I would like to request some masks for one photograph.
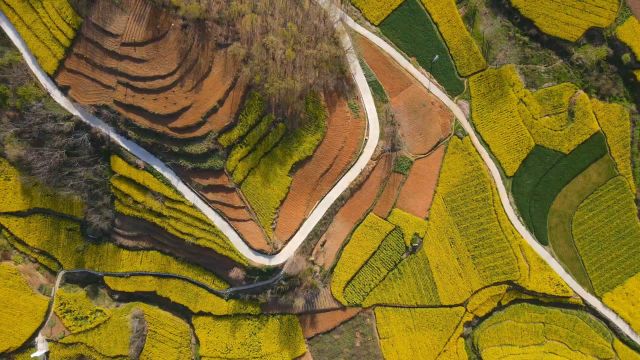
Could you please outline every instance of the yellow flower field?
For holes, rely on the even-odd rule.
[[[423,4],[437,26],[445,42],[454,61],[459,74],[463,77],[469,76],[487,68],[487,64],[479,48],[467,30],[463,22],[454,0],[421,0]]]
[[[574,42],[581,38],[586,31],[593,27],[597,27],[604,28],[612,24],[616,17],[620,4],[618,0],[566,0],[562,1],[548,0],[511,0],[512,5],[516,8],[526,17],[532,20],[536,26],[545,33],[569,41]]]
[[[359,9],[368,21],[375,25],[378,25],[401,4],[402,4],[404,0],[351,0],[351,2],[355,7]]]
[[[35,292],[29,286],[26,280],[14,265],[7,263],[0,263],[0,319],[5,325],[0,328],[0,354],[16,350],[31,337],[45,320],[46,313],[48,306],[48,298]]]
[[[85,291],[81,289],[69,287],[60,287],[56,293],[54,308],[56,315],[60,318],[66,329],[72,332],[80,332],[94,327],[108,320],[111,315],[111,310],[106,308],[96,306],[87,295]]]
[[[618,314],[629,323],[632,328],[636,331],[640,331],[640,312],[637,311],[640,307],[640,272],[628,279],[622,284],[618,286],[611,291],[604,294],[602,298],[604,303]]]
[[[636,58],[640,60],[640,22],[635,16],[630,16],[623,24],[616,29],[616,35],[618,39],[627,45],[631,49],[634,54]]]

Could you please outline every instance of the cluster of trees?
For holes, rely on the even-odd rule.
[[[267,98],[273,111],[280,115],[296,117],[302,113],[304,106],[304,98],[312,92],[320,93],[346,91],[349,84],[346,68],[346,58],[342,49],[333,23],[326,12],[313,0],[155,0],[156,2],[173,9],[186,18],[205,27],[209,32],[208,36],[228,45],[234,60],[243,64],[241,75]]]
[[[86,203],[85,227],[89,235],[98,239],[108,235],[111,229],[114,216],[113,203],[110,187],[109,142],[107,138],[93,131],[90,127],[67,113],[48,97],[44,91],[35,83],[27,67],[23,64],[18,52],[10,46],[3,33],[0,37],[0,78],[2,82],[0,89],[0,155],[6,158],[20,169],[26,176],[23,181],[36,181],[52,188],[61,194],[79,197]]]

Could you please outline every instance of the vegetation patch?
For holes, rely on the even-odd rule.
[[[279,143],[267,154],[262,158],[257,166],[247,177],[242,184],[241,188],[244,195],[256,213],[259,222],[269,235],[273,235],[273,225],[277,211],[287,194],[292,181],[290,173],[295,165],[312,155],[324,137],[327,129],[326,119],[328,115],[323,101],[315,95],[307,97],[305,109],[305,119],[301,122],[300,127],[287,132]]]
[[[493,314],[474,329],[471,337],[473,350],[482,358],[491,359],[518,356],[529,358],[546,357],[550,352],[564,358],[577,358],[585,356],[603,359],[617,357],[612,345],[614,337],[610,330],[601,322],[585,311],[556,308],[525,303],[520,303],[508,307]]]
[[[542,244],[548,245],[547,222],[549,210],[555,198],[570,181],[588,168],[594,162],[608,154],[605,137],[602,133],[598,132],[585,142],[579,146],[568,155],[563,154],[540,146],[536,146],[518,170],[513,179],[512,193],[516,204],[525,222]]]
[[[13,351],[23,345],[37,330],[44,321],[48,307],[48,299],[44,296],[35,292],[30,287],[26,280],[14,265],[7,263],[0,263],[0,297],[2,305],[0,308],[0,320],[7,324],[0,329],[0,354]]]
[[[524,16],[532,20],[537,27],[545,33],[559,38],[574,42],[581,38],[586,31],[593,27],[606,28],[614,22],[618,13],[620,2],[607,0],[569,0],[561,2],[557,2],[553,0],[540,0],[536,1],[520,0],[511,0],[512,5],[516,7]]]
[[[380,339],[380,345],[385,359],[394,360],[408,359],[415,358],[418,353],[421,359],[436,359],[442,352],[458,327],[465,313],[465,307],[439,308],[403,308],[377,307],[375,311],[377,328]]]
[[[44,70],[51,75],[55,72],[60,61],[64,59],[66,50],[71,44],[75,35],[75,31],[80,27],[82,20],[76,13],[69,2],[65,0],[1,0],[0,9],[9,19],[16,28]]]
[[[220,297],[212,293],[207,290],[180,279],[162,278],[150,276],[132,276],[130,277],[105,277],[104,280],[107,286],[115,291],[133,293],[139,292],[150,293],[154,293],[158,296],[168,299],[173,303],[182,305],[188,308],[192,313],[208,313],[214,315],[247,314],[256,314],[260,313],[260,309],[258,305],[248,301],[231,299],[227,300]],[[221,290],[229,286],[223,281],[218,278],[218,283],[215,289]]]
[[[636,331],[640,331],[640,314],[637,310],[640,306],[640,273],[638,273],[629,278],[624,282],[602,296],[603,302],[614,311],[629,323],[632,328]]]
[[[350,320],[342,324],[329,332],[315,336],[307,341],[310,352],[314,359],[349,359],[360,358],[374,360],[382,360],[383,358],[379,345],[378,338],[375,329],[375,320],[371,311],[363,311]]]
[[[377,26],[405,0],[351,0],[351,3],[360,10],[368,21]]]
[[[640,256],[640,227],[633,195],[625,178],[620,176],[611,180],[588,197],[578,208],[573,220],[573,235],[578,249],[597,295],[601,296],[615,288],[640,271],[640,264],[637,260]]]
[[[467,77],[487,68],[487,64],[477,45],[467,30],[463,22],[454,0],[422,0],[422,3],[437,26],[448,48],[457,68],[459,74],[463,77]]]
[[[433,75],[449,94],[456,96],[463,92],[465,87],[463,82],[458,75],[452,58],[433,21],[417,0],[407,0],[380,24],[380,31],[406,54],[414,58],[422,67]],[[434,61],[435,56],[439,56],[438,60]]]
[[[194,316],[193,321],[196,335],[200,342],[199,354],[201,359],[280,359],[284,360],[297,358],[306,352],[306,346],[300,325],[295,315],[278,315],[244,316],[237,316],[228,317]]]
[[[95,305],[84,290],[71,287],[60,287],[56,292],[54,308],[56,315],[60,318],[66,329],[73,333],[83,331],[95,327],[108,320],[112,313],[111,309],[109,309]]]
[[[410,171],[413,164],[413,160],[407,156],[401,155],[395,159],[394,166],[394,172],[399,173],[404,175],[408,175],[409,171]]]

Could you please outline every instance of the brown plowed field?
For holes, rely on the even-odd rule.
[[[334,97],[328,97],[326,102],[329,110],[326,135],[310,159],[306,162],[295,172],[290,190],[279,211],[275,231],[275,235],[281,242],[285,242],[292,236],[314,207],[339,179],[358,156],[364,140],[365,123],[364,116],[354,117],[345,99]]]
[[[338,212],[327,230],[316,246],[313,253],[314,261],[326,269],[330,268],[335,260],[337,255],[345,240],[352,230],[366,214],[373,204],[380,190],[386,179],[390,176],[392,169],[392,162],[390,156],[383,156],[378,162],[371,173],[361,186],[347,201]]]
[[[627,4],[628,4],[632,12],[636,18],[640,19],[640,0],[627,0]]]
[[[446,147],[443,144],[428,156],[415,161],[404,184],[397,200],[396,207],[421,218],[426,218],[429,212],[435,191]]]
[[[362,309],[358,308],[347,308],[343,309],[319,313],[302,314],[298,316],[305,338],[310,338],[316,335],[327,332],[333,329],[357,315]]]
[[[230,123],[237,111],[246,87],[237,83],[237,65],[233,63],[205,25],[191,22],[187,23],[158,8],[148,0],[122,0],[118,6],[111,0],[97,0],[93,5],[71,50],[55,79],[62,88],[67,88],[71,97],[82,104],[110,106],[139,125],[176,138],[189,138],[204,135],[212,131],[219,131]]]
[[[375,214],[383,218],[387,217],[391,211],[395,203],[401,188],[404,179],[404,175],[394,172],[389,178],[382,193],[379,198],[373,210]]]
[[[410,153],[416,155],[426,154],[450,134],[453,115],[434,95],[429,92],[416,80],[376,46],[364,38],[357,35],[357,44],[365,60],[375,74],[387,93],[406,149]]]

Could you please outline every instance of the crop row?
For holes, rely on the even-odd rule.
[[[351,3],[360,10],[368,21],[375,25],[378,25],[401,4],[405,0],[351,0]]]
[[[251,153],[260,141],[269,131],[275,120],[274,116],[270,114],[266,116],[249,132],[246,135],[241,141],[234,145],[227,159],[225,166],[226,170],[230,173],[234,171],[239,162],[246,156]]]
[[[116,174],[112,177],[111,182],[113,192],[116,198],[116,210],[126,215],[140,218],[156,224],[176,236],[187,241],[210,248],[221,254],[241,263],[247,262],[237,252],[225,235],[206,217],[172,188],[162,182],[146,171],[135,168],[116,156],[112,156],[112,168]]]
[[[81,19],[75,12],[67,0],[1,0],[0,9],[9,19],[16,28],[44,70],[52,75],[56,70],[60,61],[64,59],[66,49],[70,46],[75,35],[75,31],[80,27]]]
[[[588,313],[580,310],[572,310],[521,303],[510,306],[505,309],[495,313],[480,324],[472,333],[473,346],[483,358],[501,358],[518,355],[524,358],[540,358],[552,352],[566,359],[589,357],[601,359],[616,359],[616,353],[612,346],[613,336],[610,331],[605,325]]]
[[[392,270],[402,261],[406,252],[406,248],[401,229],[395,228],[392,232],[388,234],[378,247],[374,253],[350,280],[344,288],[344,299],[351,305],[361,304],[366,299],[369,294],[387,275]]]
[[[292,180],[290,173],[292,169],[296,164],[312,155],[324,137],[327,129],[327,110],[322,99],[315,95],[309,95],[305,100],[305,114],[298,128],[288,131],[277,145],[261,159],[259,163],[249,174],[242,184],[241,188],[242,192],[255,212],[260,224],[269,236],[273,234],[272,226],[278,209],[288,193]]]
[[[136,251],[124,249],[108,242],[97,244],[86,242],[82,235],[79,223],[51,215],[36,214],[22,217],[8,215],[0,215],[0,224],[29,247],[47,254],[54,258],[66,269],[89,269],[97,271],[122,273],[127,272],[160,272],[187,277],[215,287],[220,282],[217,278],[203,269],[196,266],[184,263],[172,257],[153,250]]]
[[[237,122],[233,128],[219,136],[218,141],[223,147],[228,147],[237,142],[259,121],[264,110],[265,105],[262,97],[257,92],[253,92],[248,95],[247,101],[245,101],[243,109],[238,118]]]
[[[633,193],[636,193],[636,182],[633,175],[631,155],[632,150],[631,125],[630,114],[621,104],[606,103],[596,99],[592,99],[592,106],[597,120],[607,140],[609,147],[609,152],[615,161],[618,170],[628,181]]]
[[[193,321],[196,336],[200,341],[200,358],[204,360],[209,359],[248,359],[287,360],[297,358],[306,352],[306,346],[300,325],[297,318],[293,315],[271,315],[249,316],[236,315],[219,317],[211,316],[194,316]]]
[[[134,293],[139,292],[154,293],[163,298],[168,299],[173,303],[179,304],[184,306],[194,313],[208,313],[214,315],[247,314],[256,314],[260,312],[260,308],[255,304],[248,301],[231,299],[232,300],[226,300],[186,281],[180,279],[162,278],[150,276],[133,276],[131,277],[105,277],[104,280],[107,286],[114,291]],[[221,290],[227,287],[227,284],[220,280],[216,289]]]
[[[443,38],[456,65],[459,74],[463,77],[469,76],[487,68],[487,64],[477,45],[471,36],[463,22],[454,0],[422,0],[423,4],[437,26]]]
[[[67,330],[73,333],[83,331],[94,327],[108,320],[111,315],[111,309],[109,309],[95,305],[87,295],[85,291],[72,287],[60,287],[56,293],[54,309],[55,313],[62,322]]]
[[[601,296],[621,284],[629,278],[640,272],[640,264],[637,260],[640,256],[640,222],[636,215],[635,197],[624,177],[620,176],[611,180],[587,198],[578,208],[573,220],[573,234],[577,249],[582,258],[595,290],[596,294]]]
[[[48,301],[46,297],[33,291],[16,267],[8,263],[0,263],[0,304],[0,319],[6,326],[0,327],[0,354],[15,350],[25,343],[38,328],[45,317],[48,306]]]
[[[620,4],[620,1],[602,0],[566,0],[562,1],[552,0],[529,1],[527,0],[511,0],[511,3],[526,17],[532,20],[537,27],[545,33],[563,39],[574,42],[578,40],[588,30],[593,27],[599,27],[604,28],[613,23],[617,15]]]
[[[394,225],[371,213],[362,222],[356,229],[348,241],[341,254],[338,262],[333,271],[331,285],[331,289],[335,298],[344,304],[349,303],[344,294],[344,290],[347,284],[377,250],[382,241],[394,230]]]
[[[247,177],[252,170],[256,168],[265,155],[267,154],[278,144],[285,134],[287,130],[286,126],[282,123],[278,123],[274,128],[270,130],[266,136],[260,140],[260,142],[255,144],[253,148],[249,149],[250,152],[241,160],[239,160],[233,171],[232,176],[233,181],[237,184],[241,184]]]

